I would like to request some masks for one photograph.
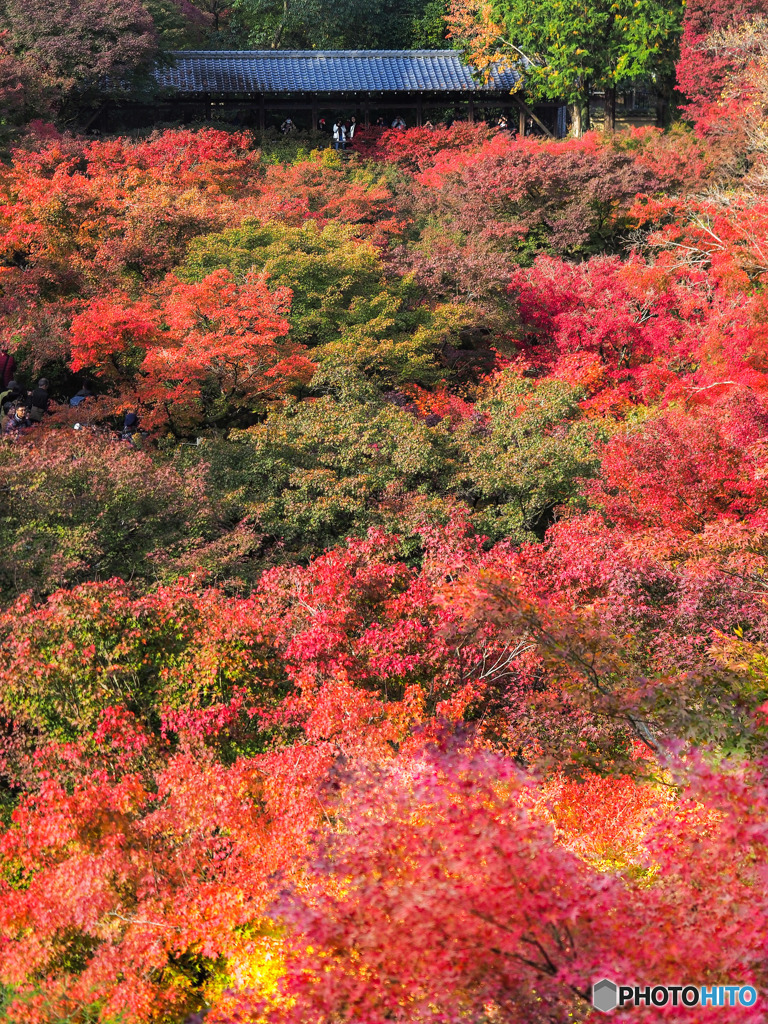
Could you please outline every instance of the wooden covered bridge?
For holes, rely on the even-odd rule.
[[[380,117],[388,124],[399,114],[410,126],[452,117],[457,119],[498,118],[503,112],[513,127],[534,123],[538,132],[557,137],[565,135],[565,108],[558,103],[527,105],[517,70],[494,71],[487,79],[476,75],[462,62],[458,51],[274,51],[179,51],[171,54],[168,63],[154,70],[160,95],[149,105],[134,105],[134,113],[144,121],[222,119],[253,128],[277,127],[287,116],[301,129],[316,128],[320,119],[355,116],[362,125],[374,124]]]

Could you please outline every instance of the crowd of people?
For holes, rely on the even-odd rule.
[[[3,382],[3,389],[0,393],[0,429],[5,440],[14,440],[27,434],[42,422],[58,405],[51,400],[49,379],[42,377],[33,389],[26,389],[13,378]],[[116,440],[121,440],[135,445],[139,443],[142,435],[138,417],[134,412],[126,412],[120,429],[114,430],[108,427],[106,432]],[[95,393],[86,382],[67,402],[71,408],[77,408],[89,399],[95,399]],[[77,421],[73,426],[75,430],[95,429]],[[3,368],[3,358],[0,354],[0,375]]]
[[[48,411],[50,406],[49,381],[45,378],[40,378],[33,389],[27,391],[14,379],[9,380],[0,396],[0,408],[2,408],[2,431],[4,436],[18,436],[41,422]]]
[[[314,128],[321,134],[330,134],[332,142],[336,150],[344,150],[353,140],[360,125],[355,116],[347,119],[336,117],[329,128],[326,118],[320,116]],[[380,114],[371,126],[379,130],[390,128],[396,130],[404,130],[407,126],[405,119],[399,113],[389,122]],[[496,122],[496,127],[501,131],[508,131],[514,134],[518,134],[518,126],[510,120],[507,114],[502,114]],[[282,122],[280,129],[283,134],[289,135],[300,130],[292,118],[288,117]],[[539,129],[530,115],[525,118],[525,136],[539,134]],[[422,127],[433,128],[433,123],[427,120]],[[448,127],[453,122],[449,120]]]
[[[330,134],[335,150],[345,150],[348,143],[351,144],[359,127],[359,123],[355,115],[347,119],[340,117],[334,119],[330,128],[325,117],[320,117],[315,126],[316,130],[323,134]],[[390,127],[397,130],[402,130],[407,127],[405,119],[398,113],[389,125],[381,115],[376,120],[373,125],[378,129]],[[292,118],[287,117],[280,126],[281,132],[285,135],[289,135],[300,130]]]

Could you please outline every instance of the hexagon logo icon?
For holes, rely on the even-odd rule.
[[[594,1008],[602,1012],[609,1012],[618,1006],[618,988],[616,984],[605,977],[593,985],[593,1004]]]

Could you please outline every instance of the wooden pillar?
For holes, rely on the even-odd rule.
[[[259,126],[261,131],[264,131],[266,126],[265,109],[265,98],[263,93],[259,95]]]
[[[370,127],[370,98],[367,93],[364,100],[363,109],[364,125],[366,128]]]
[[[417,104],[416,123],[419,128],[423,125],[423,105],[421,93],[419,93],[417,97]]]
[[[519,137],[525,137],[526,121],[526,113],[522,105],[519,109]]]
[[[211,100],[210,93],[205,93],[204,96],[205,111],[204,114],[205,120],[211,120]]]
[[[471,124],[474,122],[474,98],[470,97],[468,101],[468,118]]]
[[[539,117],[533,108],[529,106],[515,93],[513,97],[518,105],[523,116],[529,116],[542,130],[545,136],[549,138],[555,138],[553,133]]]
[[[317,95],[313,93],[311,103],[311,120],[312,118],[311,131],[318,131],[319,111],[319,105]]]

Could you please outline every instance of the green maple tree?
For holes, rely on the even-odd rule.
[[[489,5],[471,0],[454,0],[448,17],[453,38],[467,49],[469,62],[482,69],[498,63],[524,65],[525,87],[527,94],[544,99],[563,99],[569,104],[574,135],[580,135],[588,126],[589,94],[596,88],[605,89],[608,127],[613,128],[616,86],[639,77],[648,77],[659,91],[670,92],[683,9],[681,0],[555,0],[547,5],[528,0],[493,0]]]

